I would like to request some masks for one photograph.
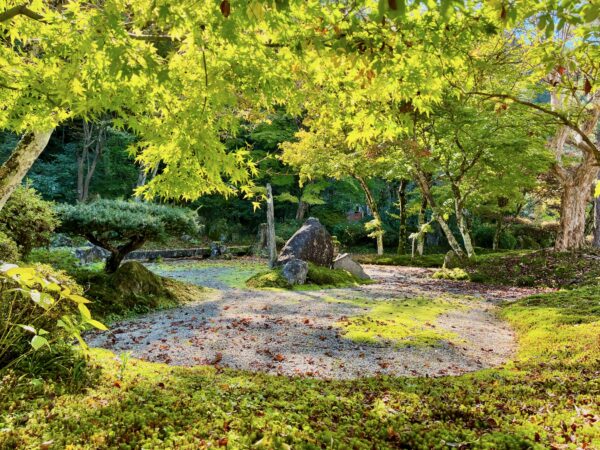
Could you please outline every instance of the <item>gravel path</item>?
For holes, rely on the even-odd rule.
[[[365,266],[366,271],[377,283],[350,289],[281,292],[227,288],[215,291],[211,298],[167,311],[158,312],[116,324],[109,332],[89,334],[89,345],[107,348],[117,353],[130,351],[135,358],[184,366],[211,365],[279,374],[344,379],[382,374],[402,376],[431,376],[454,375],[499,365],[512,355],[515,348],[513,331],[494,316],[498,301],[515,299],[532,293],[531,289],[497,288],[469,283],[433,280],[429,269],[398,267]],[[438,317],[435,327],[455,333],[457,338],[434,347],[416,346],[400,346],[385,342],[359,343],[344,338],[343,331],[337,324],[342,319],[363,314],[369,309],[352,303],[336,302],[335,299],[365,298],[384,301],[420,297],[435,298],[441,296],[452,299],[458,307]]]

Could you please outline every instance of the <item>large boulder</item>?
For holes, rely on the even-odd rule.
[[[287,281],[291,285],[300,285],[305,284],[308,273],[308,262],[294,258],[287,261],[283,266],[282,270],[282,274]]]
[[[333,263],[333,269],[339,269],[344,270],[361,279],[371,279],[364,271],[360,264],[359,264],[353,260],[348,253],[344,253],[337,256]]]
[[[295,258],[322,266],[330,267],[333,261],[333,256],[334,248],[331,236],[318,219],[312,217],[307,219],[300,229],[289,239],[281,251],[277,261],[277,265],[283,265],[290,260]]]

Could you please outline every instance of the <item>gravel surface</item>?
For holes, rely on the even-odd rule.
[[[490,287],[474,283],[433,280],[429,269],[383,266],[365,266],[366,271],[377,283],[356,288],[315,291],[263,291],[224,287],[207,300],[117,323],[107,332],[90,333],[88,340],[91,346],[107,348],[117,353],[130,351],[135,358],[181,366],[210,365],[285,375],[345,379],[383,374],[401,376],[433,376],[454,375],[500,365],[513,354],[515,347],[514,336],[509,327],[495,316],[496,302],[513,299],[532,294],[532,289]],[[338,322],[345,318],[363,314],[369,309],[349,303],[336,302],[332,299],[366,298],[383,301],[420,297],[434,298],[441,296],[456,302],[457,308],[439,316],[435,326],[453,333],[457,336],[434,347],[418,346],[399,346],[392,343],[358,343],[345,338]]]

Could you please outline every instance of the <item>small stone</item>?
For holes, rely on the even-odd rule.
[[[294,258],[287,261],[284,265],[282,270],[282,274],[291,285],[300,285],[305,283],[308,273],[308,262],[298,259]]]

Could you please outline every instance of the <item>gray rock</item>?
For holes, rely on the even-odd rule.
[[[291,285],[300,285],[305,283],[307,278],[308,270],[308,262],[299,259],[293,258],[287,261],[284,265],[282,270],[282,274]]]
[[[220,242],[211,242],[210,247],[210,257],[213,258],[219,258],[221,257],[230,258],[229,250],[227,246]]]
[[[344,253],[337,256],[333,263],[333,268],[336,269],[346,270],[353,275],[361,279],[371,279],[364,271],[360,264],[352,260],[351,256],[347,253]]]
[[[446,254],[444,258],[443,268],[451,269],[460,267],[463,265],[463,261],[460,256],[456,254],[453,250],[449,250]]]
[[[313,263],[321,266],[330,267],[333,261],[333,253],[334,249],[331,236],[318,219],[310,217],[302,226],[287,242],[281,251],[277,260],[277,265],[283,265],[288,261],[294,258]]]
[[[108,251],[98,246],[92,245],[90,247],[78,248],[74,251],[75,255],[79,260],[80,264],[88,264],[96,262],[104,262],[110,254]]]

